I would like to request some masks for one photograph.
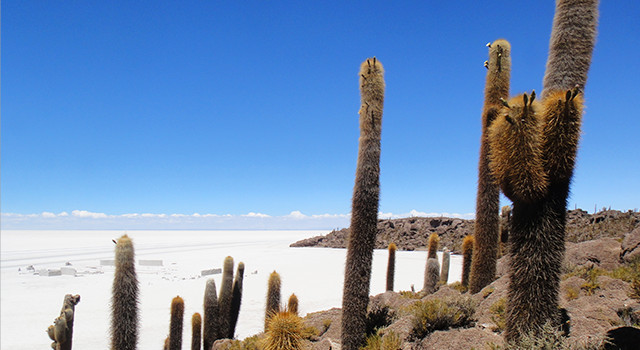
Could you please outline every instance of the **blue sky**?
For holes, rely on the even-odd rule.
[[[4,227],[47,227],[47,219],[61,220],[60,227],[73,226],[66,218],[112,219],[112,227],[128,227],[122,216],[149,213],[158,216],[205,214],[257,219],[254,224],[232,224],[228,227],[272,227],[259,220],[328,215],[336,220],[313,225],[303,219],[292,227],[334,227],[348,224],[358,144],[358,67],[365,58],[375,55],[385,66],[387,87],[383,119],[380,211],[389,215],[440,213],[464,215],[475,211],[476,183],[487,42],[503,37],[512,43],[512,94],[541,89],[554,9],[554,2],[474,1],[457,2],[209,1],[2,1],[1,201]],[[626,210],[640,207],[638,83],[640,76],[640,1],[603,1],[600,8],[599,33],[587,86],[583,132],[569,205],[593,211],[595,206]],[[147,223],[159,222],[149,215]]]

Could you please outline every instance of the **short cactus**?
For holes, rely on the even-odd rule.
[[[446,248],[443,252],[442,265],[440,275],[440,282],[444,284],[448,283],[449,272],[450,268],[450,253]]]
[[[299,311],[298,310],[299,307],[298,302],[299,302],[297,296],[294,294],[293,294],[289,297],[287,305],[287,311],[292,313],[296,315],[298,315]]]
[[[431,294],[436,291],[437,284],[440,279],[440,265],[437,259],[432,258],[427,260],[425,271],[423,290],[422,289],[423,293],[427,294]]]
[[[475,240],[473,235],[468,235],[463,239],[462,248],[463,262],[462,269],[461,284],[464,288],[468,288],[470,274],[474,251],[474,242]]]
[[[291,312],[284,311],[273,314],[266,331],[266,336],[264,350],[297,350],[303,348],[303,339],[302,335],[304,326],[302,319],[297,315]]]
[[[395,259],[396,255],[397,247],[395,243],[391,243],[388,247],[388,259],[386,279],[386,291],[393,291],[394,287],[395,267]]]
[[[228,256],[224,259],[222,279],[218,300],[219,314],[219,334],[221,338],[231,338],[229,335],[231,328],[230,320],[233,289],[233,272],[234,262],[232,256]]]
[[[202,328],[202,319],[200,314],[196,312],[192,316],[191,323],[192,329],[191,346],[191,350],[201,350],[201,344],[202,338],[201,340]]]
[[[245,266],[243,262],[239,262],[233,284],[231,305],[230,314],[230,330],[227,338],[233,338],[235,334],[235,331],[239,315],[241,304],[242,295],[243,281]]]
[[[169,344],[169,350],[181,350],[182,344],[183,323],[184,315],[184,302],[182,298],[177,296],[171,301],[171,317],[170,321]]]
[[[269,322],[271,317],[280,311],[281,293],[281,281],[280,276],[275,270],[269,275],[267,296],[265,312],[265,331],[267,331]]]
[[[219,309],[215,281],[214,279],[208,279],[206,283],[204,299],[203,340],[204,349],[211,349],[215,341],[220,338],[219,331],[219,322],[220,318],[219,313]]]
[[[54,341],[51,345],[52,349],[57,350],[72,350],[73,327],[75,312],[75,306],[80,302],[80,296],[76,295],[66,294],[63,300],[63,305],[59,316],[54,321],[54,325],[49,326],[47,330],[50,339]]]
[[[439,247],[439,243],[440,239],[439,235],[437,233],[433,233],[429,236],[428,243],[428,252],[427,259],[437,259],[437,251]]]

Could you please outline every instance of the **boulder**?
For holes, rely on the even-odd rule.
[[[640,227],[636,227],[634,230],[627,234],[625,236],[622,243],[620,257],[621,262],[629,262],[640,259]]]

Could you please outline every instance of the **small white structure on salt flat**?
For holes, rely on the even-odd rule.
[[[39,271],[39,275],[42,276],[48,277],[55,276],[61,276],[62,274],[61,270],[59,269],[40,269]]]
[[[218,274],[222,273],[222,269],[220,268],[212,268],[214,269],[202,270],[201,272],[201,276],[204,276]]]

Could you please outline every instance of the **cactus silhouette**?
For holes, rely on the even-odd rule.
[[[214,279],[208,279],[206,283],[203,307],[204,305],[203,334],[203,345],[204,349],[211,349],[215,341],[220,338],[219,333],[219,310],[218,301],[215,282]]]
[[[291,312],[285,311],[281,312],[278,312],[273,315],[266,331],[266,336],[264,350],[297,350],[303,348],[303,340],[302,333],[304,326],[302,319],[297,315]]]
[[[463,239],[462,248],[463,261],[462,270],[461,283],[463,287],[468,288],[470,271],[471,271],[471,266],[473,258],[474,242],[474,236],[468,235]]]
[[[476,202],[475,241],[475,250],[476,258],[472,262],[469,288],[472,293],[476,293],[492,282],[495,277],[498,248],[499,212],[499,189],[489,168],[489,155],[491,151],[488,135],[488,130],[502,106],[502,100],[508,99],[510,86],[511,61],[510,54],[511,47],[508,41],[500,39],[489,44],[489,58],[485,64],[487,71],[484,95],[484,103],[482,115],[482,129],[478,171],[478,182]]]
[[[219,336],[222,338],[230,338],[229,335],[231,328],[230,320],[233,286],[233,272],[234,262],[232,256],[228,256],[224,259],[222,279],[218,300],[219,314]]]
[[[443,252],[442,264],[440,276],[440,280],[443,284],[447,284],[449,275],[450,263],[450,253],[446,248]]]
[[[425,272],[423,289],[423,293],[428,294],[435,292],[437,284],[440,279],[440,264],[436,258],[429,258],[426,265]]]
[[[365,344],[366,316],[369,297],[372,259],[377,230],[377,218],[379,202],[380,147],[382,112],[383,108],[385,84],[383,76],[385,72],[382,65],[375,57],[362,63],[360,69],[360,80],[361,104],[359,112],[360,134],[358,156],[352,202],[351,230],[348,241],[343,290],[341,336],[343,350],[356,350]]]
[[[292,313],[296,315],[298,315],[298,299],[296,295],[294,294],[293,294],[289,297],[287,305],[287,311]]]
[[[438,234],[437,233],[433,233],[429,236],[428,243],[428,252],[427,259],[433,259],[431,258],[437,259],[437,251],[439,247],[439,243],[440,239]]]
[[[184,313],[184,302],[182,298],[177,296],[171,301],[171,317],[170,322],[169,345],[169,350],[181,350],[182,342],[183,323]]]
[[[126,234],[118,239],[115,249],[115,268],[114,279],[112,289],[112,298],[111,307],[112,311],[111,324],[111,349],[118,350],[132,350],[137,348],[138,334],[138,301],[139,285],[135,268],[134,256],[135,254],[132,240]]]
[[[268,285],[266,305],[265,312],[265,331],[267,331],[269,322],[271,317],[280,311],[281,293],[281,282],[280,275],[274,270],[270,275],[268,281]]]
[[[386,291],[393,291],[394,287],[395,265],[395,259],[397,247],[395,243],[391,243],[388,247],[388,259],[386,279]]]
[[[80,302],[80,296],[76,295],[66,294],[63,300],[63,305],[59,316],[54,320],[54,324],[48,327],[47,332],[51,340],[55,341],[51,345],[52,349],[57,350],[72,350],[73,327],[75,312],[75,306]]]
[[[192,327],[191,350],[201,350],[201,345],[202,319],[200,314],[196,312],[192,316],[191,323]]]
[[[243,262],[239,262],[233,284],[231,305],[230,314],[230,330],[227,338],[233,338],[234,336],[237,323],[239,315],[241,304],[242,294],[243,280],[245,267]]]

